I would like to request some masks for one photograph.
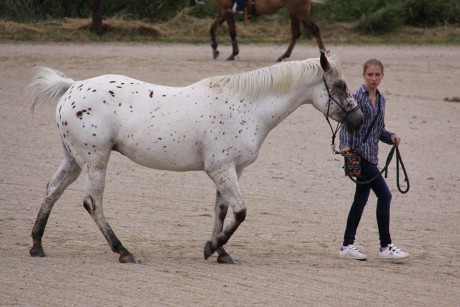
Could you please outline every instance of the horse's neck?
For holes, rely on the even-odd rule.
[[[281,96],[268,96],[262,99],[258,103],[258,109],[260,113],[260,119],[264,124],[267,127],[271,130],[292,113],[306,101],[303,97],[296,91],[290,91]]]

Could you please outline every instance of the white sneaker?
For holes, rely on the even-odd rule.
[[[380,249],[379,255],[380,259],[391,260],[399,260],[404,259],[409,257],[409,253],[403,251],[398,248],[393,244],[389,244],[387,247],[381,248]]]
[[[346,258],[348,258],[363,261],[367,259],[367,255],[361,253],[355,246],[350,244],[350,245],[341,247],[339,253],[339,257]]]

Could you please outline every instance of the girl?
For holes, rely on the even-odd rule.
[[[385,108],[385,99],[378,89],[378,87],[384,76],[383,64],[378,60],[372,59],[365,62],[363,69],[364,83],[353,95],[360,106],[364,116],[363,126],[353,134],[342,128],[340,132],[340,150],[344,155],[352,148],[361,148],[361,172],[360,181],[365,181],[379,174],[378,163],[378,145],[379,141],[389,144],[399,145],[401,140],[397,135],[386,130],[384,122]],[[348,216],[343,243],[339,253],[340,257],[362,260],[366,260],[367,256],[361,252],[353,245],[357,229],[371,190],[377,195],[377,207],[376,214],[381,246],[378,254],[381,259],[399,260],[410,257],[408,253],[401,250],[392,243],[389,229],[390,223],[390,206],[392,195],[383,177],[379,175],[377,179],[368,184],[357,184],[353,202]]]

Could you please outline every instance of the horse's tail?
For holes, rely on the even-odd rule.
[[[44,103],[50,101],[54,101],[60,98],[69,88],[75,81],[72,79],[65,76],[62,72],[46,67],[34,67],[35,74],[30,85],[28,87],[29,92],[30,92],[33,98],[32,111],[37,103]]]

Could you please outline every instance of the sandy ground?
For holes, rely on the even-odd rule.
[[[310,106],[302,106],[271,133],[262,147],[258,160],[245,170],[241,183],[248,210],[247,219],[227,245],[227,249],[236,260],[236,265],[218,265],[215,256],[205,262],[202,255],[204,243],[211,236],[215,187],[203,172],[175,173],[144,168],[114,152],[110,162],[105,193],[105,213],[110,224],[126,247],[140,259],[140,265],[121,265],[82,205],[83,183],[81,179],[69,187],[52,212],[44,238],[46,258],[31,258],[28,253],[31,243],[30,233],[41,203],[45,186],[60,164],[63,155],[54,118],[55,105],[42,105],[31,114],[31,100],[25,99],[24,92],[35,65],[50,66],[61,70],[74,79],[84,79],[107,73],[119,73],[154,83],[177,86],[186,85],[208,76],[246,71],[269,65],[284,51],[285,46],[242,46],[239,61],[211,60],[211,50],[207,45],[47,44],[2,44],[0,51],[0,305],[51,306],[251,306],[255,305],[288,306],[460,306],[460,160],[457,155],[460,149],[460,104],[443,100],[460,95],[460,49],[456,47],[329,46],[331,52],[341,58],[350,88],[355,89],[361,82],[361,64],[368,58],[377,57],[386,64],[385,78],[381,86],[387,98],[386,128],[397,133],[404,139],[400,148],[411,182],[411,191],[403,196],[396,189],[395,164],[391,165],[388,182],[393,192],[392,215],[392,237],[397,245],[411,253],[411,259],[401,264],[382,262],[377,258],[378,236],[375,218],[375,196],[371,197],[358,232],[356,245],[370,257],[366,262],[343,260],[337,256],[353,191],[353,184],[342,173],[341,158],[330,153],[330,131],[322,115]],[[291,60],[318,56],[315,48],[305,43],[297,46]],[[229,46],[222,46],[222,58],[231,52]],[[381,157],[385,157],[390,147],[381,145]]]

